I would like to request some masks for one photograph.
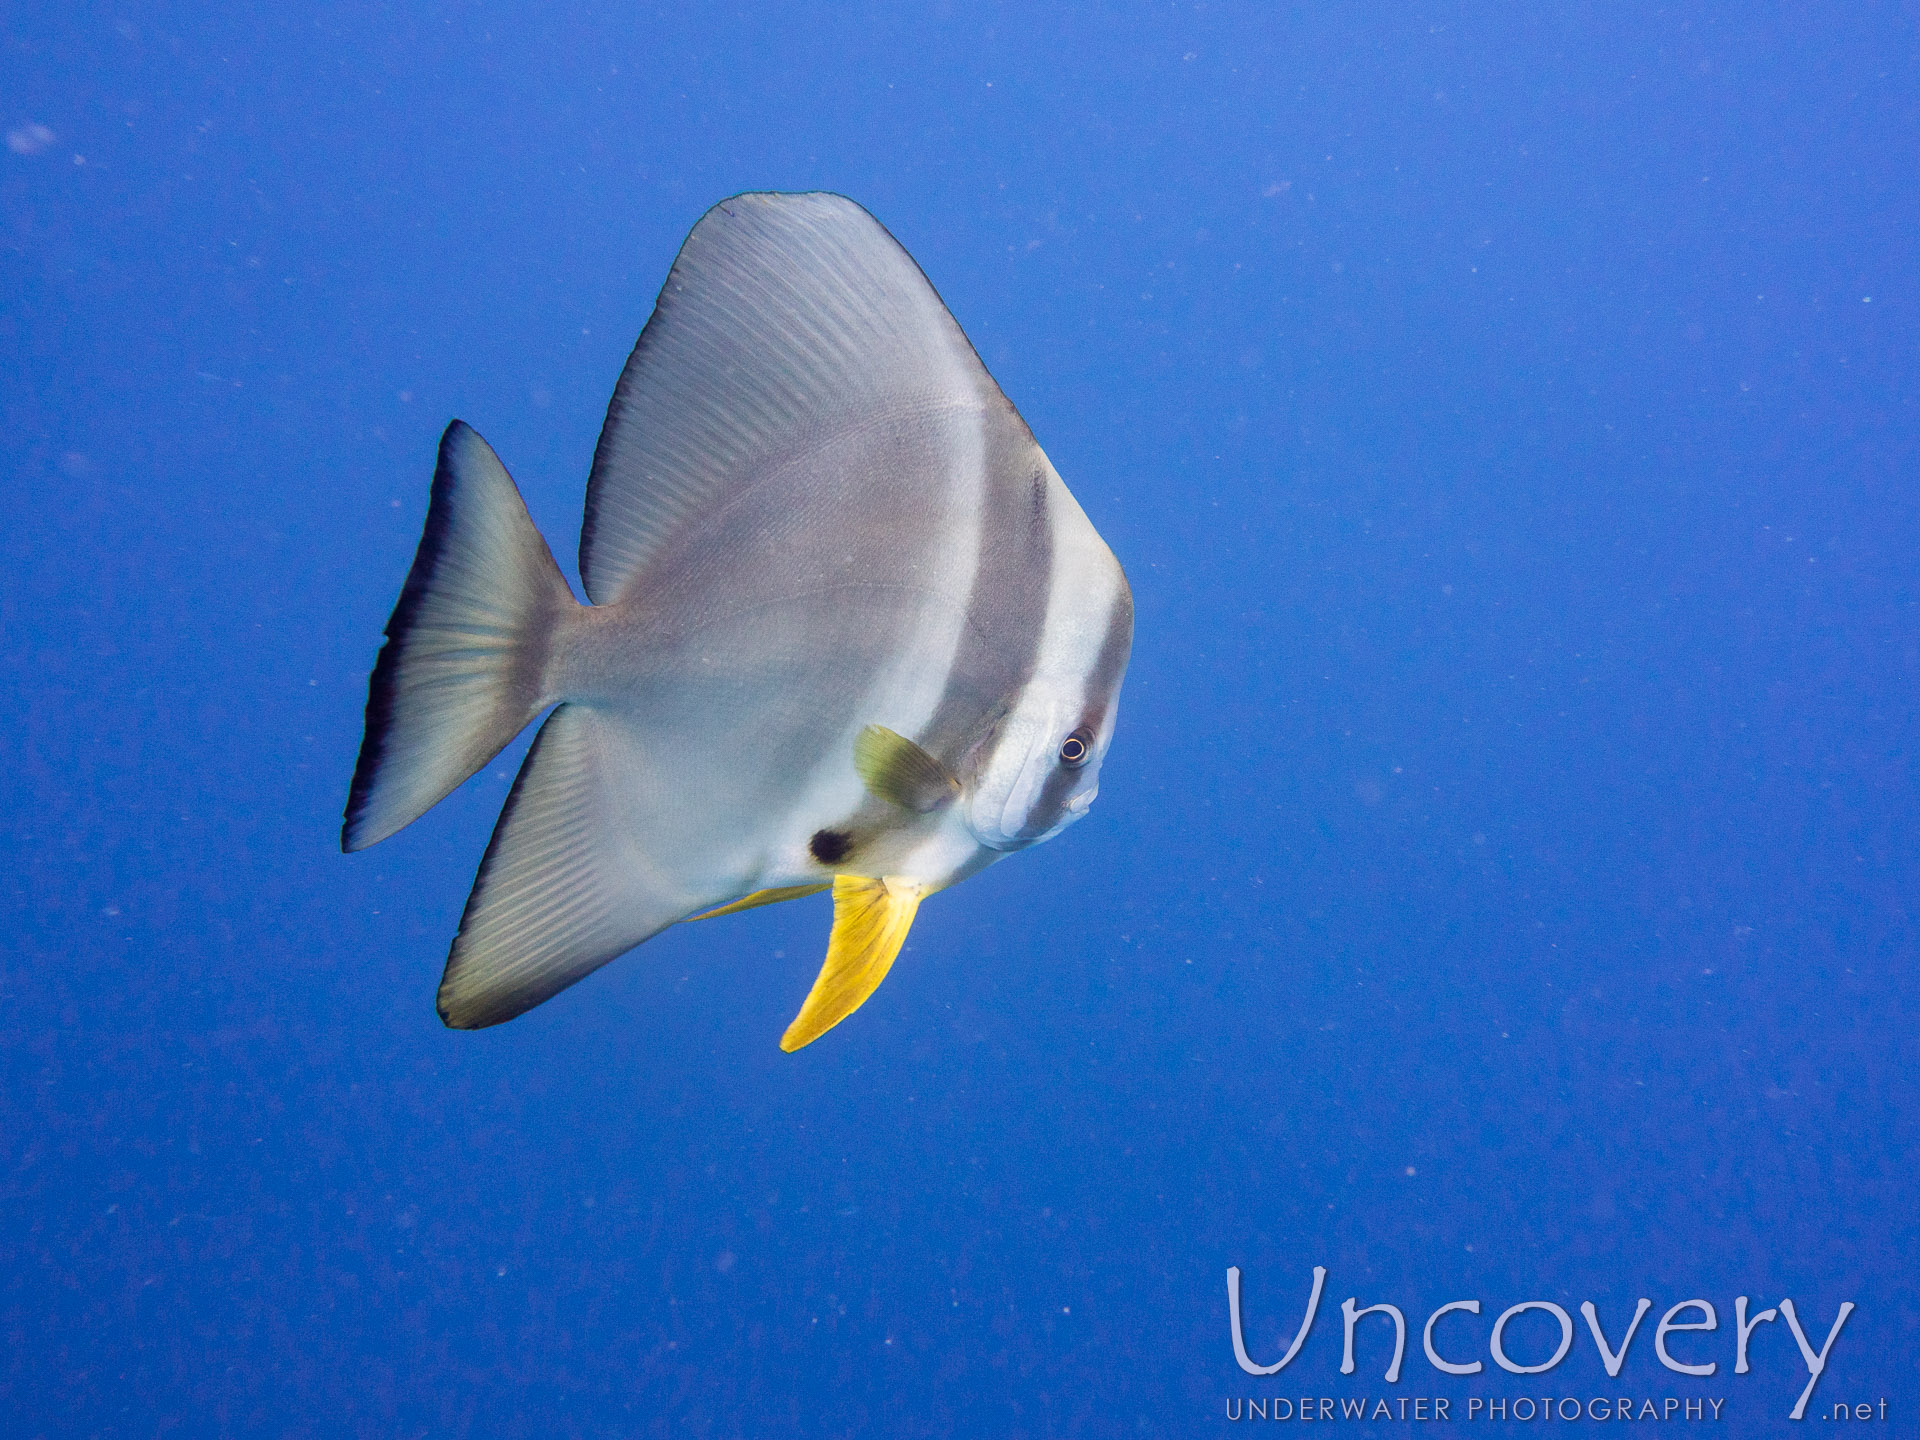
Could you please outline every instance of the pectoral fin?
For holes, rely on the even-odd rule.
[[[685,923],[732,914],[755,908],[813,895],[829,888],[829,884],[825,882],[757,891],[735,901],[700,914],[687,917]]]
[[[911,927],[918,905],[930,888],[924,883],[900,877],[872,878],[840,874],[833,882],[835,920],[825,963],[801,1009],[781,1039],[781,1048],[789,1053],[813,1041],[861,1006],[886,976]]]
[[[920,814],[928,814],[951,803],[960,794],[960,784],[942,763],[914,742],[885,727],[868,724],[855,740],[854,755],[856,769],[870,792],[878,798]]]

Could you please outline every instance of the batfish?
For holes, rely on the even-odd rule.
[[[578,604],[494,449],[459,419],[442,436],[424,531],[377,657],[342,837],[347,852],[373,845],[420,817],[551,707],[513,785],[483,858],[438,990],[438,1013],[449,1027],[480,1028],[512,1019],[671,925],[831,890],[835,916],[824,967],[780,1044],[789,1052],[811,1042],[861,1005],[887,974],[924,898],[1064,829],[1094,801],[1132,643],[1133,603],[1122,569],[913,259],[865,209],[838,195],[755,193],[719,203],[690,231],[615,389],[589,476],[578,568],[589,604]]]

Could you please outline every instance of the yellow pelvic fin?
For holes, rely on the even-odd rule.
[[[854,741],[854,765],[868,789],[876,797],[919,814],[928,814],[949,804],[960,794],[961,785],[943,764],[916,743],[881,725],[866,725]]]
[[[833,882],[835,919],[826,960],[803,1006],[781,1039],[781,1048],[790,1053],[810,1043],[859,1008],[885,978],[909,931],[919,904],[931,887],[922,882],[900,877],[872,878],[839,874]]]
[[[683,923],[713,918],[816,894],[829,888],[829,883],[814,883],[797,886],[777,888],[758,891],[730,903],[697,915],[687,917]]]

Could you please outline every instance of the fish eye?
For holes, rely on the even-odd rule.
[[[1081,727],[1068,736],[1061,746],[1059,757],[1062,764],[1070,768],[1077,768],[1085,763],[1091,753],[1092,731],[1085,727]]]

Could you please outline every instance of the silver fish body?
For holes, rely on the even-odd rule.
[[[442,1019],[464,1029],[508,1020],[668,926],[730,900],[727,910],[833,887],[836,917],[827,964],[783,1045],[797,1049],[859,1006],[889,968],[921,899],[1084,815],[1110,741],[1132,634],[1132,600],[1120,567],[912,259],[868,213],[842,196],[751,194],[716,205],[690,233],[616,389],[590,477],[579,564],[590,604],[577,605],[493,450],[457,420],[444,436],[426,530],[370,685],[366,733],[342,841],[357,850],[405,826],[479,768],[543,709],[554,706],[517,778],[479,872],[440,989]]]

